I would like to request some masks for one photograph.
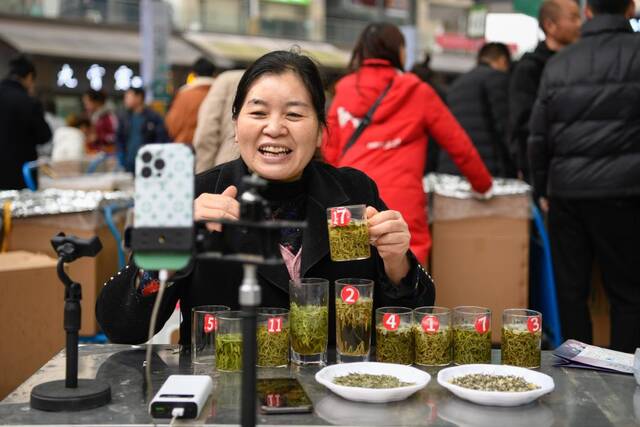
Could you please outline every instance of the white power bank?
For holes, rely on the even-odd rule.
[[[196,418],[198,417],[213,389],[213,381],[208,375],[170,375],[151,402],[149,408],[150,415],[154,418],[173,418],[174,409],[178,408],[182,408],[183,414],[176,418]]]

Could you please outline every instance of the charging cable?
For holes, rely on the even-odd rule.
[[[155,334],[155,328],[158,314],[167,282],[169,273],[167,269],[161,269],[159,272],[159,279],[160,285],[156,297],[153,308],[149,326],[147,349],[146,350],[145,376],[147,387],[147,393],[148,399],[153,399],[153,390],[151,372],[152,374],[151,364],[152,348],[152,344],[151,342]],[[176,408],[173,410],[180,409],[184,412],[184,408]]]
[[[176,407],[175,409],[174,407],[171,413],[172,417],[170,424],[170,426],[174,424],[175,420],[180,417],[184,416],[184,408],[180,407]]]

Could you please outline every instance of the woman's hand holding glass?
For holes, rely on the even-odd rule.
[[[386,274],[393,283],[399,283],[408,273],[410,268],[409,261],[406,255],[409,248],[410,240],[411,236],[407,225],[401,213],[397,211],[389,210],[378,212],[375,208],[368,206],[366,210],[371,244],[377,248],[379,254],[383,260]]]
[[[214,194],[204,193],[194,200],[194,220],[197,221],[215,220],[219,219],[238,220],[240,216],[240,204],[235,198],[237,195],[237,188],[234,186],[229,186],[224,190],[222,194]],[[209,231],[221,231],[222,225],[218,223],[210,222],[206,226]]]

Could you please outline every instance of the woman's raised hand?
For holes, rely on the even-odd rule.
[[[400,212],[391,210],[379,212],[373,207],[367,206],[366,210],[371,244],[376,247],[384,263],[387,275],[393,282],[398,283],[408,272],[410,266],[406,255],[409,247],[411,237],[408,226]]]
[[[222,218],[232,220],[238,220],[240,216],[240,204],[235,198],[237,195],[237,188],[233,185],[226,188],[222,194],[216,194],[204,193],[194,200],[194,221],[213,220]],[[222,231],[222,226],[220,223],[207,223],[206,227],[210,231]]]

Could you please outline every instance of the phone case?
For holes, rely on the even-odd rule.
[[[165,268],[174,270],[185,267],[188,263],[191,251],[193,231],[194,167],[194,157],[190,147],[177,143],[151,144],[141,147],[136,155],[134,225],[132,246],[136,264],[142,268],[156,270]]]

